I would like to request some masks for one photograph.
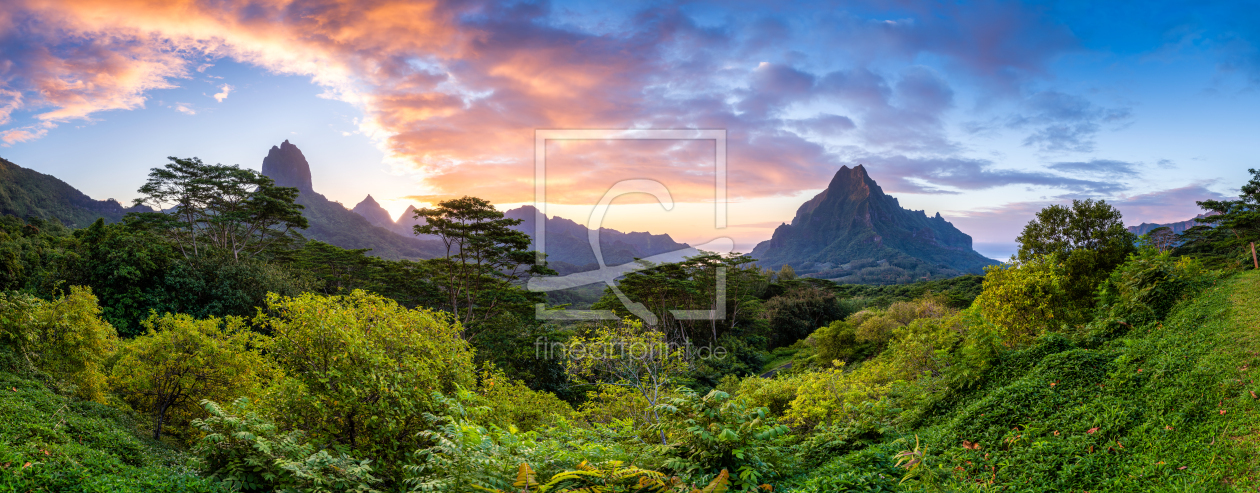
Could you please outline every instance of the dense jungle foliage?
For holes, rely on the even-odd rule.
[[[529,277],[552,272],[527,263],[529,240],[487,202],[468,196],[417,212],[428,220],[417,232],[439,236],[449,247],[445,256],[427,261],[389,261],[303,239],[292,231],[302,220],[291,192],[251,172],[203,164],[193,158],[156,169],[141,194],[164,193],[178,205],[76,230],[35,218],[0,218],[0,488],[17,491],[453,491],[1253,491],[1260,486],[1260,399],[1252,375],[1260,361],[1260,278],[1248,247],[1260,237],[1260,171],[1236,201],[1205,202],[1207,225],[1177,237],[1128,235],[1116,210],[1104,202],[1084,201],[1039,212],[1020,236],[1020,254],[983,275],[895,286],[844,285],[757,268],[749,256],[708,254],[627,274],[590,307],[605,319],[546,320],[535,316],[539,310],[568,311],[522,286]]]

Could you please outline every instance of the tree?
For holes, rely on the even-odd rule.
[[[1093,305],[1093,292],[1113,268],[1124,262],[1127,256],[1136,250],[1135,244],[1136,238],[1123,224],[1121,213],[1105,201],[1074,200],[1071,207],[1053,205],[1039,211],[1034,219],[1028,223],[1017,240],[1021,246],[1015,258],[1020,262],[1030,262],[1036,257],[1056,255],[1065,266],[1067,279],[1066,292],[1074,302],[1089,306]]]
[[[766,290],[768,278],[759,268],[751,266],[756,260],[744,254],[721,255],[716,253],[703,253],[676,263],[646,264],[644,269],[627,274],[616,283],[630,301],[642,304],[656,319],[654,328],[665,333],[667,340],[678,343],[707,340],[715,344],[723,334],[747,334],[756,328],[761,309],[757,298]],[[621,317],[640,318],[628,310],[612,290],[606,288],[605,293],[591,308],[610,310]]]
[[[440,202],[437,207],[420,209],[415,212],[415,219],[425,219],[425,224],[414,226],[415,235],[437,235],[445,247],[445,256],[428,261],[433,281],[444,294],[444,308],[457,315],[459,321],[466,330],[471,325],[510,310],[531,312],[534,302],[542,301],[540,294],[526,292],[514,284],[526,273],[555,274],[550,268],[535,264],[535,253],[529,250],[531,239],[527,234],[510,228],[521,224],[521,220],[507,218],[484,199],[466,196],[462,198]]]
[[[1142,242],[1151,246],[1162,252],[1167,251],[1176,246],[1177,240],[1177,236],[1169,227],[1163,226],[1154,229],[1143,235]]]
[[[1190,236],[1182,235],[1191,249],[1207,250],[1217,255],[1236,256],[1244,256],[1249,260],[1255,261],[1251,253],[1255,242],[1260,241],[1260,169],[1248,169],[1252,177],[1240,190],[1239,200],[1208,200],[1195,202],[1202,208],[1210,212],[1205,217],[1197,218],[1196,222],[1214,229],[1210,231],[1194,231]]]
[[[268,314],[258,317],[255,322],[273,334],[265,349],[286,376],[268,389],[260,404],[272,407],[274,416],[289,428],[303,430],[317,442],[333,442],[354,451],[356,456],[373,459],[387,480],[398,481],[409,454],[421,445],[417,434],[427,427],[423,414],[439,409],[432,393],[454,394],[459,388],[470,388],[474,383],[472,352],[466,342],[459,337],[459,327],[449,314],[422,309],[410,310],[378,295],[355,290],[345,295],[323,296],[309,292],[292,298],[273,295],[267,299]]]
[[[199,158],[184,159],[169,157],[170,163],[161,168],[153,168],[146,183],[137,191],[143,195],[134,202],[138,206],[151,206],[160,212],[139,214],[145,219],[167,233],[187,258],[199,257],[215,251],[226,253],[234,260],[256,255],[279,242],[291,238],[293,230],[307,227],[308,223],[301,213],[302,206],[295,202],[298,195],[297,188],[275,186],[273,180],[256,171],[232,166],[204,164]]]
[[[259,350],[262,337],[247,328],[243,319],[238,317],[195,319],[187,314],[167,314],[161,316],[153,315],[142,323],[148,332],[122,346],[119,358],[111,371],[111,384],[133,408],[153,415],[153,439],[159,439],[168,424],[186,425],[203,410],[198,405],[203,399],[230,401],[250,393],[258,386],[259,377],[269,374],[268,366]]]
[[[834,321],[843,319],[849,314],[838,302],[835,294],[808,284],[801,284],[778,296],[772,298],[764,304],[765,313],[773,339],[772,344],[776,347],[786,346],[806,337],[818,329]]]
[[[669,343],[662,332],[655,330],[645,330],[641,321],[627,318],[618,323],[600,326],[591,336],[573,338],[566,347],[566,354],[556,356],[565,357],[568,370],[576,377],[585,378],[604,385],[613,385],[631,389],[645,399],[647,409],[656,425],[660,423],[658,407],[666,396],[667,391],[678,384],[678,380],[686,371],[688,364],[683,350],[676,345]],[[661,444],[666,444],[665,433],[660,431]]]

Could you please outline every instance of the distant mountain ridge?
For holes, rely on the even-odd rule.
[[[1127,229],[1132,233],[1139,236],[1146,234],[1155,229],[1162,227],[1167,227],[1175,234],[1180,234],[1192,227],[1200,225],[1195,219],[1206,217],[1206,214],[1198,214],[1195,218],[1184,221],[1164,224],[1150,223],[1142,223],[1136,226],[1129,226]]]
[[[556,216],[545,218],[545,248],[549,265],[562,275],[599,269],[598,264],[589,240],[590,229],[574,221]],[[605,265],[614,266],[632,262],[636,259],[689,248],[688,244],[675,242],[668,234],[652,234],[648,232],[633,232],[627,233],[602,227],[599,232],[599,242]],[[537,223],[537,208],[528,205],[506,211],[505,217],[523,221],[516,229],[534,237]]]
[[[115,199],[95,200],[58,178],[19,166],[0,157],[0,215],[12,215],[22,218],[56,219],[66,226],[76,228],[88,227],[100,217],[109,223],[120,221],[127,212],[152,212],[151,208],[143,206],[125,208]]]
[[[938,214],[930,218],[922,211],[911,211],[901,207],[897,199],[885,194],[862,165],[851,168],[844,166],[835,175],[825,190],[802,205],[790,224],[781,224],[774,232],[772,238],[757,245],[751,254],[763,266],[776,270],[785,264],[791,266],[798,275],[828,279],[844,283],[889,284],[983,272],[983,267],[999,263],[972,250],[972,239]]]
[[[595,270],[599,266],[589,242],[588,229],[572,220],[554,216],[546,219],[546,247],[549,265],[562,274]],[[600,244],[606,265],[612,266],[631,262],[637,259],[688,248],[688,244],[675,242],[668,234],[653,235],[645,232],[635,232],[627,233],[602,227],[600,234]],[[414,226],[426,224],[424,220],[414,218],[415,206],[410,206],[396,221],[391,219],[388,212],[370,194],[352,209],[374,225],[408,237],[414,237]],[[536,209],[532,206],[524,206],[504,212],[505,218],[518,219],[523,223],[513,228],[534,237],[536,233]]]

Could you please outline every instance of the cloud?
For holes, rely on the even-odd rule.
[[[1213,198],[1219,200],[1228,197],[1207,188],[1205,183],[1195,183],[1186,186],[1107,200],[1112,205],[1122,212],[1125,225],[1137,225],[1141,223],[1168,223],[1188,220],[1203,212],[1194,202]],[[1069,205],[1071,200],[1045,200],[1009,203],[998,206],[975,209],[941,212],[944,216],[962,230],[972,235],[976,242],[1011,242],[1029,221],[1042,209],[1054,204]]]
[[[1006,126],[1013,129],[1028,129],[1032,131],[1023,141],[1023,146],[1034,147],[1043,152],[1093,152],[1095,144],[1094,137],[1102,128],[1103,124],[1123,124],[1133,117],[1128,107],[1104,108],[1096,105],[1082,97],[1055,91],[1043,91],[1034,94],[1023,101],[1024,110],[1007,121]]]
[[[971,191],[1018,184],[1058,188],[1073,192],[1088,194],[1109,194],[1123,191],[1125,187],[1117,183],[1060,176],[1049,173],[994,168],[989,160],[950,157],[940,158],[922,158],[903,155],[867,155],[850,158],[851,164],[865,164],[874,179],[889,191],[916,193],[954,193],[940,187],[946,187]]]
[[[221,102],[228,97],[231,91],[235,89],[235,87],[229,84],[223,84],[220,88],[220,92],[213,95],[217,102]]]
[[[856,125],[853,120],[845,116],[830,114],[820,114],[810,118],[792,120],[787,123],[788,127],[798,132],[811,132],[823,136],[832,137],[844,134],[855,129]]]
[[[1126,224],[1133,225],[1145,222],[1156,223],[1165,223],[1183,221],[1193,218],[1204,211],[1196,205],[1196,201],[1211,200],[1225,200],[1234,198],[1211,190],[1206,187],[1207,182],[1193,184],[1182,187],[1151,192],[1122,198],[1111,201],[1124,215]]]
[[[843,163],[832,140],[848,139],[887,166],[926,174],[892,181],[906,190],[982,189],[1000,183],[1032,183],[1094,193],[1115,189],[1093,181],[993,168],[990,162],[954,157],[960,149],[943,125],[957,98],[945,71],[961,71],[997,93],[1016,95],[1023,81],[1044,74],[1051,58],[1076,47],[1070,31],[1032,8],[1006,3],[904,5],[892,12],[880,4],[857,2],[840,10],[806,6],[795,12],[752,6],[754,14],[698,19],[679,7],[654,5],[605,22],[542,3],[501,3],[493,1],[326,0],[319,2],[88,0],[12,0],[8,24],[0,28],[0,49],[12,54],[12,70],[0,70],[0,82],[23,94],[22,107],[44,109],[38,117],[50,122],[89,118],[101,111],[142,107],[150,90],[171,87],[218,59],[230,59],[281,74],[306,76],[325,89],[324,96],[353,104],[364,112],[357,131],[375,140],[392,167],[423,179],[416,196],[480,195],[499,203],[532,200],[534,128],[728,128],[731,190],[746,197],[773,196],[819,186]],[[701,200],[713,179],[704,154],[687,146],[649,149],[675,161],[627,156],[619,146],[569,146],[572,173],[567,186],[548,198],[576,203],[602,191],[613,176],[660,176],[676,181],[680,195]],[[1068,121],[1070,136],[1040,138],[1033,145],[1079,147],[1091,137],[1089,125],[1106,123],[1108,112],[1073,120],[1062,112],[1071,106],[1032,98],[1022,127],[1038,132]],[[802,55],[790,49],[801,44],[835,47],[836,53]],[[231,86],[223,85],[215,100],[228,97]],[[905,158],[908,154],[946,156]]]
[[[1086,162],[1057,162],[1049,165],[1049,168],[1058,171],[1070,173],[1085,174],[1103,176],[1127,176],[1137,174],[1136,166],[1141,163],[1132,163],[1115,160],[1096,159]]]
[[[55,128],[56,124],[46,123],[30,125],[14,129],[0,131],[0,141],[2,141],[4,147],[8,147],[15,143],[19,143],[34,140],[45,136],[51,128]]]
[[[177,111],[189,115],[195,115],[196,111],[187,103],[174,103],[173,108]]]

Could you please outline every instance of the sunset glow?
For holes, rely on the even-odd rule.
[[[1160,3],[1110,7],[1105,14],[1069,5],[1002,2],[842,2],[838,4],[648,3],[612,7],[586,2],[258,1],[6,0],[0,23],[0,157],[57,176],[96,199],[131,200],[147,172],[172,155],[258,168],[269,147],[289,138],[310,158],[316,190],[350,207],[371,193],[396,217],[409,205],[468,195],[486,198],[503,208],[532,202],[535,129],[724,129],[728,132],[730,228],[716,231],[711,221],[713,147],[707,142],[636,141],[555,143],[549,147],[549,213],[583,222],[608,185],[625,178],[654,178],[667,184],[679,205],[672,211],[628,198],[606,219],[606,227],[666,234],[694,244],[729,235],[744,252],[766,238],[843,165],[865,164],[876,181],[907,208],[940,214],[973,237],[981,254],[1004,258],[1023,224],[1041,207],[1075,198],[1102,198],[1119,206],[1127,223],[1183,221],[1200,212],[1193,201],[1233,195],[1255,163],[1250,143],[1260,116],[1260,32],[1244,4],[1196,12]]]

